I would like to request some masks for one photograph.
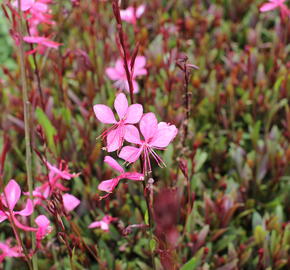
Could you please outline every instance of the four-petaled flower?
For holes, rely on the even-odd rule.
[[[118,184],[121,179],[127,179],[136,181],[140,181],[144,180],[143,174],[135,172],[125,172],[123,168],[118,164],[116,160],[109,156],[107,156],[104,158],[104,162],[105,162],[111,167],[115,170],[121,174],[112,179],[106,180],[101,182],[98,187],[99,190],[111,193]]]
[[[135,104],[128,106],[128,102],[126,97],[123,93],[119,93],[114,102],[114,106],[117,113],[119,117],[118,123],[115,118],[114,114],[111,109],[107,106],[102,104],[98,104],[94,106],[94,111],[96,116],[99,121],[105,124],[114,124],[107,132],[106,130],[102,135],[103,137],[107,137],[107,151],[110,152],[114,151],[118,149],[122,146],[124,137],[130,127],[134,124],[139,122],[142,116],[143,112],[143,107],[139,104]]]
[[[1,195],[0,200],[1,200],[1,204],[7,208],[9,210],[4,210],[2,206],[0,212],[0,223],[7,219],[11,222],[15,224],[18,228],[23,229],[21,230],[31,231],[31,228],[24,225],[19,222],[15,216],[17,215],[24,216],[29,216],[33,213],[34,207],[33,208],[33,203],[29,198],[27,201],[26,205],[24,209],[20,211],[14,211],[14,209],[21,196],[21,191],[20,187],[16,181],[12,179],[9,182],[4,189],[4,191]]]
[[[102,229],[102,230],[107,232],[108,230],[109,232],[109,224],[112,222],[117,220],[117,218],[114,218],[108,215],[105,215],[100,221],[96,221],[92,223],[87,227],[90,228],[98,228],[98,227]]]
[[[121,19],[129,23],[136,24],[137,20],[138,17],[139,19],[144,12],[145,10],[145,5],[141,5],[137,8],[135,8],[131,6],[126,9],[122,10],[120,10],[120,15]]]
[[[140,140],[140,135],[138,129],[134,126],[127,127],[129,128],[125,135],[124,139],[129,142],[139,145],[139,147],[127,146],[123,147],[119,153],[119,157],[125,160],[129,163],[133,163],[139,158],[142,153],[143,157],[143,173],[151,171],[150,156],[151,154],[161,168],[164,163],[162,160],[154,150],[155,149],[164,150],[169,144],[173,140],[177,133],[177,128],[173,125],[168,124],[164,122],[158,123],[156,117],[153,113],[145,113],[141,119],[139,124],[140,130],[145,140]]]
[[[115,81],[114,86],[119,89],[129,91],[129,86],[123,61],[122,59],[118,59],[115,64],[115,67],[110,67],[106,69],[106,73],[107,75],[110,79]],[[138,76],[147,75],[147,71],[145,67],[146,63],[146,58],[143,56],[137,56],[134,63],[134,66],[131,71],[131,74],[134,93],[136,93],[139,91],[139,87],[137,81],[136,83],[135,78]],[[131,66],[130,61],[128,61],[129,63],[128,62],[129,67]]]

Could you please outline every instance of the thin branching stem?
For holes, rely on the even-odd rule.
[[[26,161],[27,181],[30,199],[33,201],[33,189],[32,168],[32,156],[31,145],[30,112],[30,103],[28,97],[28,87],[26,77],[25,61],[25,57],[23,43],[23,37],[22,33],[23,25],[22,20],[23,22],[23,15],[21,9],[21,0],[18,0],[18,10],[20,17],[18,26],[18,30],[20,38],[18,49],[20,62],[21,80],[22,90],[23,106],[24,114],[25,138],[26,157]],[[32,259],[33,270],[38,270],[37,260],[37,256],[35,252]],[[32,231],[32,249],[35,250],[35,235]],[[34,213],[29,218],[32,225],[34,218]]]

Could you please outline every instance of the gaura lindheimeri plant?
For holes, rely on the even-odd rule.
[[[11,224],[13,224],[20,229],[26,231],[31,231],[36,233],[36,238],[38,246],[41,239],[42,240],[47,234],[51,232],[52,228],[49,225],[50,223],[48,219],[43,215],[38,216],[35,221],[38,226],[37,228],[21,224],[16,217],[18,215],[25,217],[31,215],[34,210],[33,203],[29,198],[24,209],[20,211],[14,211],[14,209],[21,196],[21,189],[17,182],[13,179],[9,181],[9,182],[4,189],[4,191],[1,195],[0,199],[1,203],[0,218],[0,223],[7,219],[8,219]]]
[[[281,17],[284,19],[286,19],[286,17],[289,17],[290,13],[288,7],[283,3],[287,0],[269,0],[268,2],[263,4],[260,8],[260,9],[261,12],[265,12],[273,10],[277,8],[281,9],[280,10]]]
[[[141,118],[143,113],[143,109],[142,105],[138,104],[133,104],[128,107],[128,102],[125,94],[121,93],[117,95],[117,96],[114,102],[114,106],[116,111],[119,118],[119,121],[116,120],[113,112],[108,106],[101,104],[94,105],[93,109],[98,120],[105,124],[112,124],[114,125],[102,134],[103,137],[107,137],[107,151],[112,152],[120,148],[123,144],[124,137],[127,132],[133,124],[135,124],[139,122]]]
[[[142,154],[143,158],[143,172],[145,173],[151,171],[150,154],[155,159],[159,166],[165,165],[163,161],[153,149],[164,150],[175,137],[178,131],[175,125],[171,125],[167,123],[163,122],[158,123],[156,117],[153,113],[145,113],[141,119],[139,125],[140,130],[145,140],[140,140],[140,135],[138,129],[134,126],[130,126],[124,137],[125,140],[131,143],[137,144],[139,147],[130,146],[126,146],[122,148],[120,154],[119,152],[119,157],[125,160],[129,163],[134,163]]]
[[[116,171],[120,173],[118,176],[112,179],[106,180],[101,182],[98,187],[99,190],[104,191],[110,193],[113,191],[118,184],[120,180],[125,179],[133,180],[136,181],[140,181],[144,180],[143,174],[135,172],[125,172],[123,168],[118,164],[116,160],[109,156],[107,156],[104,158],[104,162],[105,162],[112,168]]]
[[[103,229],[101,230],[108,232],[109,230],[109,226],[111,222],[112,224],[112,222],[117,220],[117,218],[114,218],[108,215],[105,215],[100,221],[96,221],[90,224],[90,225],[87,227],[92,229],[94,228],[98,228]]]
[[[115,87],[121,90],[125,90],[129,92],[129,86],[127,78],[123,60],[119,58],[116,62],[114,67],[110,67],[106,69],[106,73],[107,75],[110,79],[115,81],[114,86],[115,84]],[[138,84],[135,79],[136,77],[144,75],[147,75],[147,71],[145,67],[146,63],[146,58],[143,56],[137,56],[135,60],[134,65],[131,70],[131,74],[133,87],[134,91],[132,92],[136,93],[140,90]],[[128,66],[131,66],[130,61],[128,61]]]
[[[122,10],[120,10],[120,16],[123,21],[125,21],[129,23],[136,24],[138,17],[139,19],[144,12],[145,10],[145,5],[141,5],[137,8],[135,8],[131,6],[126,9]]]
[[[35,197],[34,201],[34,205],[40,205],[44,201],[49,198],[54,191],[58,190],[61,192],[68,191],[69,189],[61,184],[60,180],[64,179],[65,180],[70,180],[75,177],[79,176],[79,173],[70,173],[67,167],[61,163],[59,168],[50,164],[47,160],[45,163],[49,171],[48,176],[48,181],[40,186],[36,187],[33,192],[33,196]],[[63,204],[66,211],[69,212],[76,208],[81,201],[71,194],[66,193],[62,194]],[[25,195],[29,195],[27,192]]]

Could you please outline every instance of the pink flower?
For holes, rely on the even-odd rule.
[[[63,44],[55,42],[45,37],[37,36],[26,36],[22,38],[24,39],[23,40],[28,43],[34,43],[38,45],[34,50],[27,52],[30,54],[31,54],[37,51],[38,52],[41,54],[43,54],[45,47],[54,48],[56,49]]]
[[[70,194],[66,193],[65,194],[64,193],[62,197],[63,201],[63,204],[66,211],[69,212],[73,210],[80,204],[80,200],[78,199],[74,196]]]
[[[22,248],[18,246],[11,247],[10,242],[11,242],[10,239],[9,239],[4,242],[0,242],[0,251],[1,249],[0,256],[0,263],[3,262],[4,259],[8,257],[21,257],[22,255],[21,250]]]
[[[36,223],[38,227],[36,233],[36,239],[39,246],[40,241],[48,234],[52,231],[52,227],[50,226],[50,222],[47,217],[43,215],[39,215],[35,220],[35,224]]]
[[[121,179],[127,179],[136,181],[140,181],[144,180],[143,174],[135,172],[125,172],[123,168],[118,164],[116,160],[109,156],[106,156],[104,160],[108,165],[116,171],[120,173],[120,175],[112,179],[106,180],[101,182],[98,187],[99,190],[104,191],[108,193],[111,193],[118,184]]]
[[[126,72],[124,66],[123,60],[119,58],[116,62],[115,67],[110,67],[106,69],[106,73],[108,77],[112,80],[116,81],[114,84],[116,88],[123,90],[125,90],[129,92],[129,85],[127,79]],[[134,66],[131,72],[133,88],[134,89],[134,93],[138,93],[139,89],[138,83],[134,80],[137,76],[147,75],[147,71],[145,67],[146,63],[146,58],[143,56],[137,56],[134,63]],[[130,68],[130,60],[128,64]]]
[[[123,139],[128,129],[130,129],[131,124],[134,124],[139,122],[141,118],[143,113],[143,109],[142,105],[138,104],[133,104],[128,107],[128,102],[125,94],[121,93],[117,95],[117,96],[114,102],[114,106],[119,118],[119,121],[116,120],[112,111],[108,106],[101,104],[94,105],[94,111],[96,116],[99,121],[105,124],[114,124],[109,130],[104,132],[102,136],[107,138],[107,149],[109,152],[113,152],[121,147],[123,143]]]
[[[2,205],[9,209],[7,211],[3,209],[0,210],[0,223],[7,219],[14,222],[14,224],[18,227],[23,230],[29,231],[33,231],[33,229],[22,224],[17,220],[15,216],[18,215],[25,216],[23,217],[30,216],[33,212],[34,210],[33,203],[29,198],[24,209],[20,211],[14,211],[14,209],[21,196],[21,191],[20,187],[15,180],[10,180],[8,184],[6,186],[3,193],[2,193],[0,198]]]
[[[101,219],[103,220],[97,221],[96,221],[92,223],[87,227],[90,228],[96,228],[98,227],[105,231],[109,231],[109,224],[112,222],[117,220],[117,218],[114,218],[108,215],[106,215]]]
[[[34,201],[34,205],[42,204],[42,201],[48,199],[51,194],[57,189],[63,192],[69,190],[59,182],[61,179],[68,180],[78,176],[80,173],[69,173],[67,166],[64,166],[62,162],[58,168],[50,164],[49,162],[45,161],[45,163],[49,171],[48,177],[48,181],[40,186],[36,187],[33,192],[33,196],[35,197]],[[62,195],[64,207],[67,212],[72,211],[76,207],[77,207],[80,202],[76,197],[67,193]],[[30,195],[27,191],[24,195]]]
[[[123,147],[119,155],[123,159],[130,163],[135,162],[140,156],[142,153],[144,162],[143,167],[143,172],[151,171],[150,154],[154,157],[159,166],[165,165],[161,158],[159,157],[153,149],[164,150],[174,138],[177,134],[178,131],[175,125],[171,125],[164,122],[158,123],[154,113],[145,113],[139,123],[140,130],[145,140],[144,141],[140,139],[140,135],[138,129],[134,126],[130,126],[127,133],[125,135],[124,139],[129,142],[139,145],[139,148],[131,146],[127,146]]]
[[[122,20],[127,22],[129,23],[136,24],[137,18],[140,18],[143,13],[144,13],[145,9],[145,5],[140,5],[136,10],[135,8],[131,6],[124,10],[120,10],[120,16]]]
[[[266,12],[277,8],[280,8],[280,13],[282,18],[284,19],[289,16],[290,13],[288,7],[283,3],[287,0],[269,0],[268,3],[264,3],[260,8],[261,13],[262,12]]]

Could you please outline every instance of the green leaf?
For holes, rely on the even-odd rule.
[[[205,162],[207,158],[208,154],[205,152],[203,152],[198,149],[195,157],[195,172],[198,172],[199,170]]]
[[[147,209],[144,216],[144,218],[145,224],[148,225],[149,225],[149,214]]]
[[[43,111],[42,109],[38,107],[35,112],[36,117],[39,124],[43,128],[47,141],[49,148],[55,153],[57,153],[57,148],[54,141],[54,137],[57,133],[57,131],[56,130],[47,116]]]
[[[197,268],[198,264],[198,259],[194,257],[192,258],[186,263],[182,266],[180,270],[195,270]]]

